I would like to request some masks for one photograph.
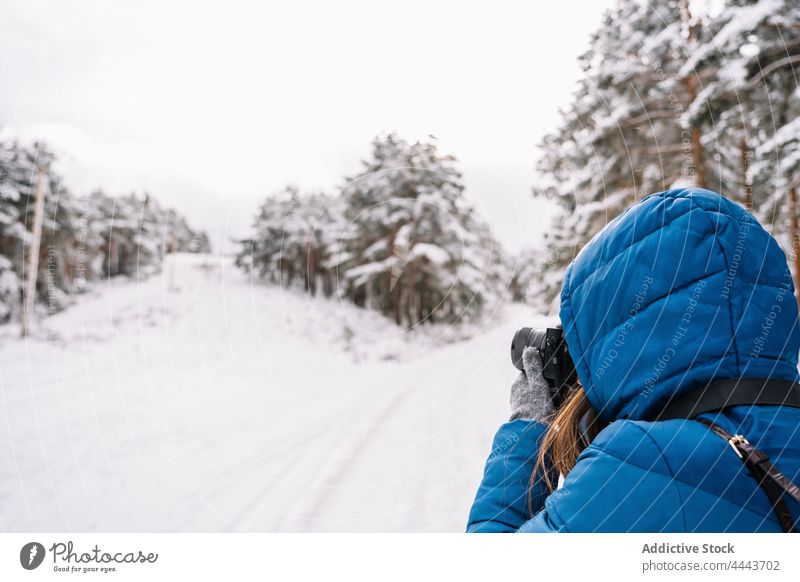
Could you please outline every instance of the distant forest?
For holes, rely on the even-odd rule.
[[[80,196],[73,194],[54,170],[56,158],[42,143],[27,147],[14,141],[0,142],[0,323],[18,320],[21,311],[23,286],[31,248],[36,194],[41,187],[44,198],[44,206],[36,285],[37,310],[55,313],[68,305],[72,296],[86,289],[88,283],[107,277],[125,276],[136,279],[145,277],[159,270],[165,253],[176,251],[209,252],[209,241],[205,233],[192,230],[184,218],[172,210],[163,209],[152,196],[131,194],[113,197],[99,191]]]
[[[307,192],[294,185],[267,197],[255,216],[252,235],[242,241],[235,263],[254,277],[377,310],[406,328],[429,322],[451,323],[479,318],[488,306],[510,299],[526,301],[544,313],[556,313],[564,268],[588,241],[617,215],[650,193],[692,185],[717,191],[752,211],[784,247],[800,290],[800,83],[800,3],[796,0],[729,0],[722,2],[693,2],[689,0],[619,0],[590,39],[590,49],[580,57],[582,74],[571,101],[562,108],[558,130],[542,139],[532,195],[552,201],[558,211],[542,246],[511,256],[498,245],[487,224],[465,200],[463,179],[454,156],[440,152],[434,139],[410,143],[392,132],[376,137],[359,173],[343,177],[343,185],[333,193]],[[37,177],[43,171],[48,192],[38,290],[40,299],[56,310],[87,281],[116,275],[141,276],[158,269],[166,251],[207,251],[208,237],[191,229],[183,218],[146,195],[111,197],[99,191],[83,197],[71,194],[53,171],[52,156],[43,148],[0,143],[0,322],[12,319],[18,308]]]

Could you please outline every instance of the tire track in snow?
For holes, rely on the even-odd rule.
[[[225,528],[226,532],[239,531],[244,524],[248,522],[257,509],[267,509],[262,503],[280,485],[288,479],[293,479],[292,475],[296,474],[305,461],[313,455],[318,454],[311,445],[318,442],[324,438],[327,430],[323,428],[311,434],[308,438],[306,445],[301,450],[300,456],[296,454],[296,449],[287,448],[283,449],[277,454],[270,454],[269,459],[270,464],[277,460],[282,460],[289,456],[288,470],[284,469],[287,465],[275,466],[267,470],[269,474],[264,487],[251,497],[229,522]],[[231,477],[225,479],[225,483],[216,489],[212,497],[223,496],[230,486],[229,481],[245,475],[251,471],[265,472],[265,463],[258,462],[251,466],[244,467]],[[255,457],[259,459],[276,446],[271,442],[269,446],[262,447]],[[272,511],[277,513],[277,509]],[[271,525],[270,530],[274,529]]]
[[[329,473],[315,488],[319,490],[315,498],[305,512],[298,511],[297,519],[308,521],[330,521],[319,517],[323,512],[324,508],[335,494],[344,478],[361,458],[361,454],[382,430],[384,425],[391,417],[393,412],[418,389],[415,387],[398,393],[396,397],[382,407],[376,415],[368,414],[363,415],[372,419],[372,423],[367,432],[360,438],[351,442],[345,455],[341,455],[331,458],[321,473]]]
[[[304,463],[313,456],[323,456],[313,445],[328,437],[330,427],[323,425],[304,438],[304,445],[299,456],[295,453],[297,449],[284,448],[276,455],[270,455],[270,461],[289,457],[291,462],[288,466],[288,470],[282,471],[277,467],[270,471],[270,478],[265,486],[244,505],[226,527],[226,531],[239,531],[252,517],[259,508],[264,509],[263,501],[280,485],[287,480],[306,481],[293,476],[303,475]],[[359,424],[373,417],[372,411],[364,411],[362,405],[354,405],[342,410],[340,416],[347,418],[357,416]],[[285,523],[288,516],[297,516],[293,513],[280,512],[281,517],[268,528],[273,531],[279,531],[281,525]],[[381,417],[388,416],[388,412],[402,400],[404,392],[400,392],[385,409],[381,409]],[[323,471],[327,471],[341,459],[350,456],[328,456]],[[237,473],[241,476],[252,470],[262,470],[263,465],[245,467]],[[266,453],[275,446],[273,442],[269,445],[259,449],[261,455]],[[217,491],[221,495],[224,491],[221,486]],[[361,411],[360,416],[351,414]],[[303,496],[301,491],[297,499]],[[277,514],[277,509],[271,511]]]

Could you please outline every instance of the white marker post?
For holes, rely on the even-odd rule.
[[[21,336],[26,338],[29,334],[31,319],[35,304],[35,300],[42,227],[43,220],[46,180],[46,166],[41,166],[39,170],[34,211],[34,218],[32,228],[32,238],[29,252],[28,265],[23,293],[21,328]]]

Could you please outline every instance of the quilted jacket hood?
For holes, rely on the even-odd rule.
[[[646,419],[658,412],[671,397],[681,395],[714,380],[741,377],[769,377],[796,380],[800,339],[797,308],[791,274],[781,248],[752,215],[738,205],[714,192],[696,188],[670,190],[649,196],[612,221],[585,246],[566,270],[561,297],[560,317],[578,375],[592,405],[605,420]]]

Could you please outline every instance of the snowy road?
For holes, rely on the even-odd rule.
[[[538,321],[522,306],[509,307],[472,340],[446,345],[428,330],[410,337],[377,315],[342,304],[252,283],[226,260],[177,255],[162,275],[141,283],[108,283],[42,325],[37,338],[22,343],[8,326],[0,332],[0,531],[462,531],[494,430],[507,414],[508,387],[515,373],[508,361],[508,345],[515,326]]]

